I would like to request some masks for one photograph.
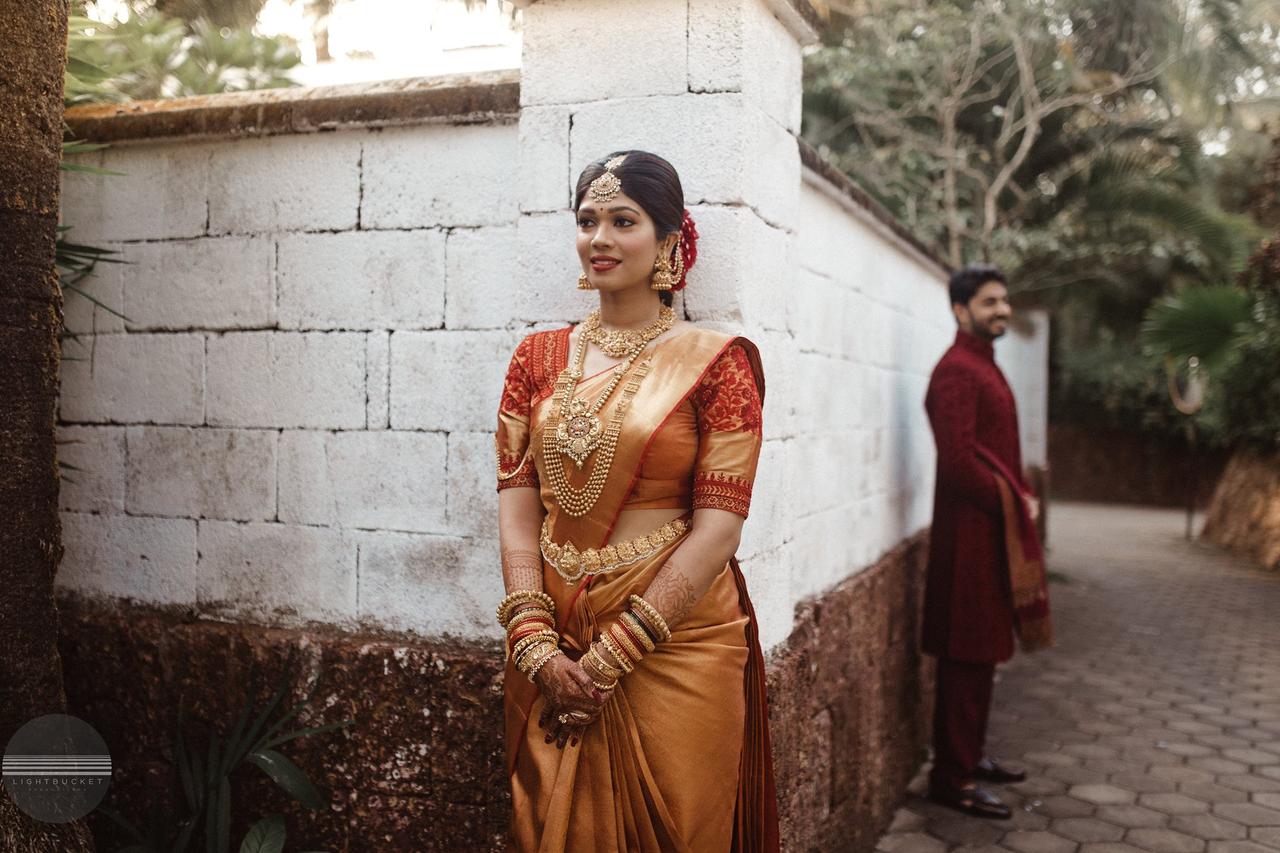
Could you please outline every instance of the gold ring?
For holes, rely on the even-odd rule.
[[[573,711],[567,715],[576,722],[584,722],[590,719],[590,715],[588,713],[580,711]]]

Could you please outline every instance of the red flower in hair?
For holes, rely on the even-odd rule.
[[[697,242],[699,235],[694,222],[687,208],[683,212],[681,232],[682,237],[680,247],[685,269],[680,281],[673,286],[674,291],[682,290],[686,286],[688,272],[695,264],[697,257]]]

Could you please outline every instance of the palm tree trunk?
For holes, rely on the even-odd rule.
[[[0,151],[0,465],[0,627],[0,745],[30,718],[66,710],[57,640],[57,614],[53,593],[54,574],[62,552],[58,504],[59,482],[54,442],[60,354],[58,337],[62,307],[54,260],[60,186],[59,171],[68,11],[67,0],[0,0]],[[7,794],[0,794],[0,849],[30,851],[91,851],[94,846],[82,822],[55,824],[37,822],[18,811]]]

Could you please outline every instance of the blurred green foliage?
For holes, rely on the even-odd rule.
[[[822,45],[806,58],[803,136],[955,264],[979,260],[999,263],[1009,275],[1016,305],[1047,307],[1051,314],[1051,415],[1055,420],[1126,428],[1179,437],[1185,432],[1169,398],[1162,358],[1144,353],[1138,330],[1152,305],[1183,290],[1233,284],[1258,241],[1277,226],[1276,190],[1280,183],[1280,109],[1280,4],[1259,0],[849,0],[819,4],[830,14]],[[1196,417],[1202,433],[1226,442],[1242,436],[1243,402],[1223,398],[1243,374],[1216,377],[1204,412]],[[1249,366],[1268,381],[1278,362],[1256,351]],[[1269,400],[1248,410],[1265,421]]]
[[[203,17],[187,19],[170,15],[145,0],[131,2],[128,20],[103,23],[86,18],[84,1],[79,0],[71,24],[66,95],[68,106],[87,102],[176,97],[297,85],[288,72],[302,61],[297,45],[290,38],[257,36],[250,27],[220,26]]]

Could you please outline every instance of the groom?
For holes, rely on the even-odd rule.
[[[1026,773],[1005,767],[983,754],[996,663],[1008,660],[1014,651],[1015,598],[1010,588],[1010,560],[1024,564],[1019,552],[1007,550],[1006,533],[1038,517],[1039,507],[1023,480],[1014,396],[994,359],[993,341],[1007,331],[1011,313],[1005,276],[993,266],[969,266],[956,272],[949,281],[951,307],[959,327],[954,343],[933,371],[925,403],[937,446],[937,478],[923,621],[923,650],[937,658],[937,696],[934,726],[934,758],[929,791],[931,799],[976,816],[1007,819],[1011,810],[977,782],[1022,782]],[[1026,543],[1038,556],[1038,543]]]

